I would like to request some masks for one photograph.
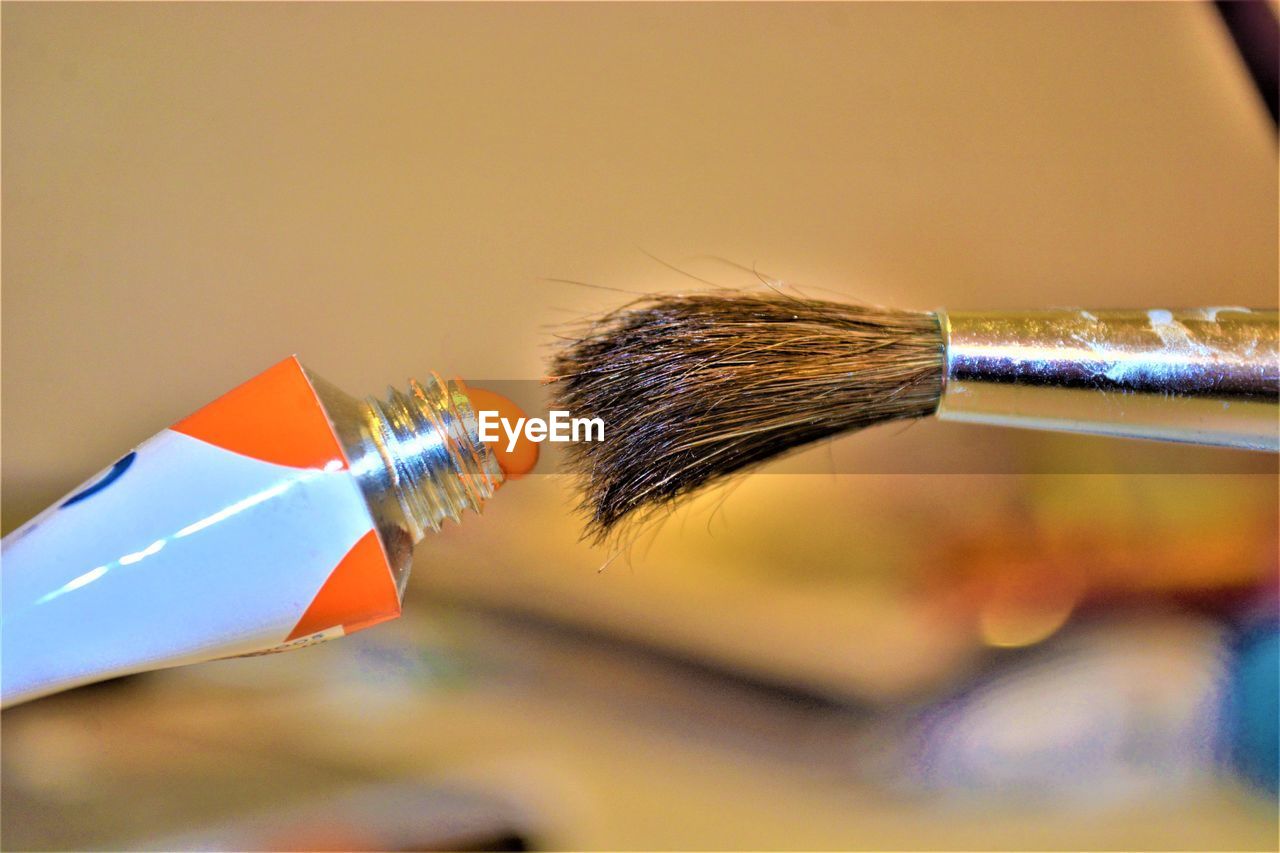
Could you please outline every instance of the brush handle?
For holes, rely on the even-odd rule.
[[[1277,312],[1224,307],[1180,310],[1120,311],[1055,310],[1023,313],[938,313],[946,351],[945,381],[937,416],[943,419],[1039,429],[1131,437],[1269,451],[1280,451],[1280,323]]]

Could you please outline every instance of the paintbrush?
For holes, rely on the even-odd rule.
[[[1228,307],[1175,310],[1091,311],[1061,309],[1012,313],[917,312],[837,303],[772,293],[716,292],[646,297],[600,317],[563,342],[552,358],[550,383],[557,405],[577,416],[604,419],[604,440],[570,445],[569,465],[580,477],[589,534],[601,540],[618,522],[638,511],[656,508],[722,478],[823,438],[885,422],[931,416],[951,420],[1277,452],[1280,375],[1280,331],[1276,311]]]

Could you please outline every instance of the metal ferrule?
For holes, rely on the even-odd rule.
[[[945,380],[938,416],[948,420],[1274,451],[1280,450],[1280,328],[1276,312],[1224,307],[1180,310],[1118,311],[1055,310],[1024,313],[938,313],[946,350]]]
[[[433,374],[425,384],[410,380],[408,395],[390,387],[386,398],[357,400],[308,370],[308,376],[342,446],[375,523],[401,594],[410,572],[413,546],[429,531],[438,532],[445,518],[457,522],[468,508],[478,513],[503,480],[503,473],[491,451],[479,440],[476,416],[461,382],[444,380]]]

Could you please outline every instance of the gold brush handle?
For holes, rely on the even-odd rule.
[[[1224,307],[1179,310],[1113,311],[1056,310],[1022,313],[938,313],[946,347],[945,383],[937,415],[943,419],[1039,429],[1120,436],[1269,451],[1280,451],[1280,322],[1276,311]]]

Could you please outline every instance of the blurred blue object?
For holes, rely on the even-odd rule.
[[[980,797],[1024,801],[1042,799],[1105,802],[1192,786],[1215,775],[1225,738],[1222,714],[1230,664],[1226,632],[1216,621],[1184,613],[1156,614],[1124,609],[1069,628],[1044,645],[1000,656],[960,691],[917,714],[900,745],[901,772],[919,788],[966,798]]]
[[[1227,690],[1224,697],[1224,712],[1227,760],[1244,779],[1273,793],[1277,792],[1280,773],[1280,732],[1277,727],[1280,716],[1280,622],[1272,618],[1247,628],[1236,641]]]

